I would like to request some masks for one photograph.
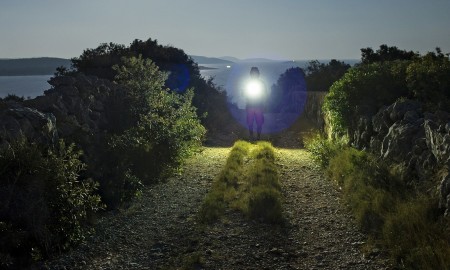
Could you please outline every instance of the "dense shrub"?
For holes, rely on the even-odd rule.
[[[143,183],[153,182],[171,169],[177,166],[195,147],[199,146],[206,130],[200,123],[194,108],[191,104],[193,93],[190,89],[183,96],[171,91],[164,86],[166,77],[151,60],[132,57],[127,59],[122,59],[123,66],[114,66],[117,73],[116,82],[122,85],[128,90],[123,102],[128,105],[123,108],[123,114],[130,116],[127,120],[129,127],[123,131],[110,136],[105,154],[102,158],[102,162],[109,171],[101,182],[101,192],[111,206],[128,200],[138,193]]]
[[[374,115],[382,106],[389,105],[401,96],[408,96],[408,91],[405,78],[406,74],[407,62],[395,61],[396,62],[373,63],[352,68],[338,81],[331,86],[330,91],[325,98],[323,109],[332,135],[338,137],[346,135],[355,128],[358,117],[364,115]]]
[[[207,127],[209,132],[214,132],[219,130],[223,130],[228,126],[232,119],[227,107],[227,101],[226,92],[219,89],[213,84],[212,80],[205,81],[200,74],[198,66],[183,50],[170,46],[165,46],[158,44],[157,40],[149,39],[145,41],[136,39],[128,46],[112,43],[106,43],[100,44],[97,48],[84,50],[83,54],[72,60],[75,71],[108,79],[113,81],[118,73],[118,70],[113,68],[115,65],[120,66],[124,65],[123,59],[142,56],[143,59],[149,59],[158,66],[160,70],[167,73],[166,79],[163,85],[171,90],[179,93],[183,93],[190,88],[195,92],[192,98],[192,103],[198,110],[198,116],[206,116],[200,120]]]
[[[328,136],[339,137],[347,135],[351,136],[359,118],[363,116],[371,117],[383,106],[388,106],[400,98],[404,97],[424,103],[427,110],[447,109],[450,105],[450,80],[448,75],[450,71],[450,61],[447,55],[442,54],[438,48],[436,53],[430,52],[424,56],[411,55],[393,49],[392,56],[387,49],[387,55],[378,56],[385,60],[375,61],[362,61],[365,63],[352,68],[338,81],[332,85],[325,99],[323,108],[328,126]]]
[[[433,53],[429,53],[423,57],[420,58],[410,64],[407,69],[406,81],[412,96],[425,104],[425,109],[429,111],[442,110],[449,110],[450,106],[450,62],[449,57],[442,54],[438,48],[437,54]]]
[[[56,148],[47,148],[28,141],[23,137],[5,147],[0,149],[0,255],[2,259],[2,267],[9,266],[13,268],[26,265],[32,260],[41,259],[53,252],[65,249],[71,244],[78,242],[84,237],[89,216],[100,208],[100,199],[98,195],[94,195],[98,184],[90,179],[81,179],[80,174],[85,168],[85,164],[80,161],[81,152],[75,150],[74,145],[67,146],[62,140]]]

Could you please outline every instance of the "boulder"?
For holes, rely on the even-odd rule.
[[[20,103],[12,102],[3,102],[0,111],[0,145],[6,145],[10,142],[22,136],[36,142],[48,145],[55,145],[58,139],[55,116],[50,113],[43,113],[35,109],[27,107]]]

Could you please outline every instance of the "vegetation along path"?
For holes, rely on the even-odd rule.
[[[129,209],[107,214],[96,224],[96,233],[78,248],[47,263],[49,269],[389,269],[388,263],[382,259],[382,255],[378,250],[361,251],[366,239],[358,230],[349,213],[340,201],[340,195],[332,183],[325,178],[321,170],[312,162],[308,153],[301,149],[277,149],[276,153],[283,198],[283,215],[286,221],[284,225],[272,225],[248,219],[238,212],[230,210],[217,222],[207,225],[198,223],[198,213],[207,192],[225,164],[230,148],[220,148],[206,147],[187,161],[182,172],[164,182],[147,188],[139,199]]]

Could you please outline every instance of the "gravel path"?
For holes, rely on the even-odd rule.
[[[148,188],[129,209],[108,214],[100,220],[96,227],[96,234],[79,247],[46,264],[48,269],[247,269],[389,269],[388,264],[381,259],[376,251],[365,258],[359,249],[365,240],[363,235],[359,233],[348,212],[339,201],[340,195],[329,181],[324,178],[323,174],[312,162],[304,150],[281,149],[277,150],[280,177],[284,198],[284,213],[286,220],[284,225],[275,226],[247,220],[238,212],[227,212],[222,221],[206,226],[197,223],[196,218],[200,206],[214,179],[223,167],[230,148],[205,148],[202,152],[189,159],[185,165],[181,175],[172,177],[165,182]]]

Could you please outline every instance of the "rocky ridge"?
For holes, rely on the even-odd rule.
[[[440,205],[445,211],[445,215],[450,215],[450,176],[449,172],[450,164],[450,112],[438,111],[434,113],[424,112],[420,103],[409,100],[399,100],[391,105],[382,108],[373,116],[363,116],[358,119],[357,126],[352,139],[355,147],[369,149],[383,159],[390,160],[401,165],[404,178],[423,182],[435,177],[437,171],[440,171],[437,190],[440,197]]]

